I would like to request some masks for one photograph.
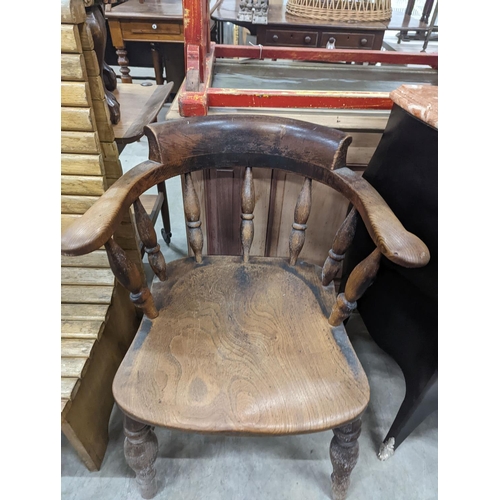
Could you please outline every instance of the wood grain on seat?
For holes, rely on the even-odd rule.
[[[152,293],[160,316],[151,321],[146,317],[114,380],[113,389],[115,400],[125,413],[138,420],[161,426],[200,432],[231,432],[249,434],[291,434],[329,429],[354,419],[362,413],[368,403],[369,389],[366,377],[354,353],[343,327],[333,328],[328,324],[328,317],[335,298],[334,288],[321,286],[321,269],[299,261],[294,268],[281,258],[250,257],[248,265],[243,263],[241,257],[212,256],[204,258],[200,266],[191,257],[167,264],[167,281],[153,283]]]

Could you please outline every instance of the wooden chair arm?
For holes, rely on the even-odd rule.
[[[340,168],[333,173],[336,178],[336,188],[351,201],[361,216],[373,241],[384,256],[393,262],[407,268],[415,268],[424,266],[430,261],[430,253],[424,242],[414,234],[407,231],[377,191],[363,178],[347,168]]]
[[[62,235],[62,255],[74,256],[87,254],[103,246],[111,237],[116,230],[127,211],[134,201],[145,191],[159,182],[155,173],[155,168],[161,164],[151,161],[145,161],[130,170],[114,183],[84,215],[76,220]]]

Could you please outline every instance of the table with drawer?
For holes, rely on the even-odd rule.
[[[317,21],[288,14],[286,10],[286,0],[269,0],[268,25],[258,25],[237,20],[240,0],[223,0],[212,12],[212,19],[219,22],[230,22],[248,29],[252,35],[257,37],[257,43],[268,46],[309,47],[325,48],[329,44],[328,48],[356,49],[381,50],[384,36],[388,22],[331,22]]]
[[[108,21],[112,42],[118,57],[118,63],[120,67],[121,79],[122,83],[133,83],[130,74],[129,63],[125,42],[149,42],[151,46],[156,80],[157,84],[164,84],[164,79],[163,75],[165,66],[157,44],[166,42],[173,43],[184,43],[184,34],[182,4],[182,0],[166,0],[151,2],[136,0],[128,0],[127,2],[112,7],[105,12]]]

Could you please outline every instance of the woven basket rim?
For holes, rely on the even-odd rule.
[[[286,7],[286,12],[292,15],[318,20],[333,21],[378,21],[390,19],[392,16],[391,0],[322,0],[303,0],[287,0]],[[355,7],[373,6],[368,9]],[[351,6],[351,8],[342,8],[347,6]]]

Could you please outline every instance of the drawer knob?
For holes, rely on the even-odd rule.
[[[307,44],[309,44],[311,41],[312,40],[310,36],[306,36],[304,39],[304,42]]]
[[[362,46],[366,46],[368,42],[369,41],[365,38],[362,38],[360,41],[360,45]]]
[[[274,42],[277,42],[278,40],[278,35],[274,34],[272,38]]]
[[[152,24],[152,29],[156,30],[157,28],[157,24]]]

